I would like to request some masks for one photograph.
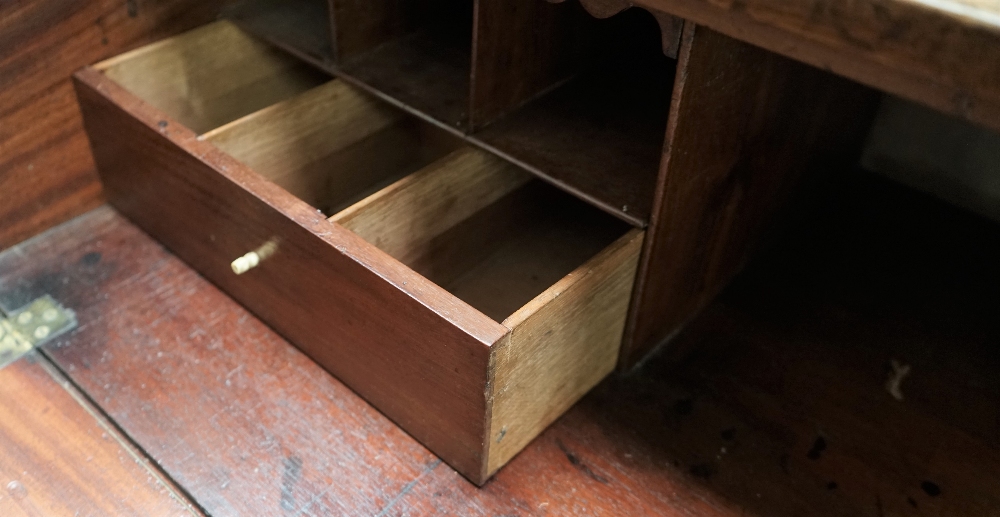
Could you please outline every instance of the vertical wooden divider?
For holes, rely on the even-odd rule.
[[[687,22],[684,29],[655,200],[620,359],[620,369],[628,369],[675,334],[687,321],[701,310],[738,272],[798,185],[855,163],[878,101],[878,93],[858,84]]]
[[[470,102],[470,129],[474,131],[561,83],[576,73],[585,55],[586,35],[593,21],[584,11],[578,2],[556,4],[540,0],[518,0],[492,1],[476,0],[474,21]]]

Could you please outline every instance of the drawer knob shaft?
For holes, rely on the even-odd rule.
[[[277,244],[276,240],[272,239],[257,249],[249,252],[231,262],[232,269],[235,274],[240,275],[256,267],[265,259],[272,255],[277,249]]]

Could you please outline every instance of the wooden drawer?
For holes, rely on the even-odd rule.
[[[644,233],[538,180],[530,174],[329,77],[304,69],[222,21],[81,70],[74,76],[86,126],[108,198],[114,206],[342,380],[468,478],[481,484],[615,366]]]

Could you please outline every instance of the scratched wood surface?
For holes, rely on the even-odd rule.
[[[3,194],[0,208],[0,250],[100,204],[101,190],[93,166],[69,77],[76,69],[212,20],[223,1],[168,0],[155,2],[130,0],[16,0],[0,2],[0,190]]]
[[[754,263],[676,342],[697,351],[681,364],[656,356],[630,377],[608,379],[542,434],[482,489],[475,488],[333,378],[110,209],[102,208],[0,255],[0,302],[9,308],[46,291],[78,311],[82,328],[47,347],[49,355],[203,508],[212,515],[299,514],[424,515],[547,515],[790,516],[987,515],[1000,506],[999,420],[998,339],[1000,228],[885,181],[846,173],[845,184],[819,212]],[[892,399],[883,386],[891,359],[913,366],[902,386],[904,401]]]
[[[485,394],[490,347],[509,331],[346,229],[326,219],[325,215],[256,173],[154,108],[134,97],[106,77],[89,68],[77,72],[78,92],[108,200],[138,225],[355,390],[471,479],[480,476],[486,405]],[[230,265],[232,259],[279,239],[280,250],[246,275],[234,275]]]
[[[31,353],[0,371],[0,514],[6,517],[59,516],[167,516],[174,517],[199,515],[169,482],[164,479],[82,396],[42,355]]]
[[[993,129],[1000,129],[1000,2],[992,0],[813,0],[794,2],[767,0],[636,0],[636,4],[673,14],[747,42],[841,75],[875,88],[901,96]],[[608,4],[608,0],[585,0],[586,3]],[[622,0],[615,0],[609,3],[627,3]]]

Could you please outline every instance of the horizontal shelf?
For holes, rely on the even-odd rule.
[[[469,74],[471,55],[468,43],[463,46],[455,45],[431,31],[423,30],[389,41],[368,52],[349,60],[341,65],[341,73],[425,116],[440,122],[449,127],[461,129],[467,125],[468,109]]]
[[[650,215],[664,139],[674,67],[668,65],[651,77],[633,81],[598,73],[585,74],[488,127],[474,136],[488,148],[637,226],[645,226]]]
[[[234,22],[249,32],[320,67],[327,68],[334,62],[332,35],[328,2],[324,0],[242,0],[226,7],[221,16]]]

